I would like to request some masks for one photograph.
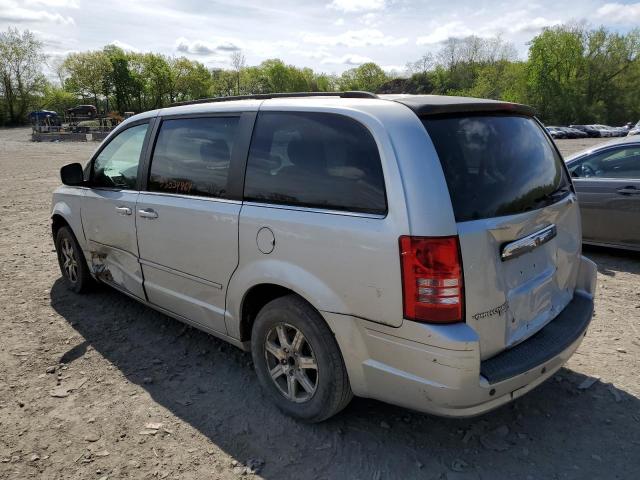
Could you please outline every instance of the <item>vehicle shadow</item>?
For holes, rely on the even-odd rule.
[[[478,418],[462,420],[439,418],[409,411],[372,400],[356,399],[338,416],[318,425],[300,424],[282,415],[262,394],[252,368],[250,355],[217,339],[158,313],[108,288],[101,288],[91,294],[80,296],[69,292],[60,278],[51,289],[51,305],[85,339],[62,355],[60,361],[71,365],[91,347],[117,368],[128,381],[143,388],[155,402],[197,430],[243,465],[253,458],[265,461],[259,475],[268,479],[308,478],[316,479],[357,478],[367,479],[464,478],[633,478],[640,468],[640,400],[627,392],[598,382],[584,389],[577,388],[587,377],[564,368],[552,379],[514,403]]]
[[[588,245],[584,245],[583,250],[583,254],[596,262],[598,268],[598,272],[604,275],[613,277],[619,272],[625,272],[635,274],[640,274],[640,252]]]

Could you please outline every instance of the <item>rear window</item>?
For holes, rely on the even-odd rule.
[[[366,213],[385,214],[387,209],[382,168],[377,146],[371,134],[363,125],[352,119],[340,115],[316,112],[264,112],[259,114],[250,149],[247,167],[244,191],[244,199],[261,202]]]
[[[466,116],[456,117],[424,118],[423,122],[434,144],[444,171],[457,222],[515,214],[543,207],[559,200],[569,193],[569,184],[562,160],[546,135],[534,119],[520,116]]]

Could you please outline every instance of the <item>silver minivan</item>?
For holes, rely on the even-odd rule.
[[[592,318],[596,266],[581,255],[581,221],[571,178],[555,146],[528,106],[496,101],[429,95],[373,95],[362,91],[333,94],[280,94],[202,101],[139,114],[125,121],[105,139],[84,169],[75,163],[61,168],[62,186],[53,194],[52,227],[61,270],[70,288],[80,294],[96,282],[107,284],[149,306],[252,352],[257,377],[268,397],[285,413],[306,422],[318,422],[338,413],[355,394],[438,415],[460,417],[480,414],[521,396],[552,376],[578,348]]]

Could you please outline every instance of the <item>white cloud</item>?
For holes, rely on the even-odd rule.
[[[451,21],[435,28],[427,36],[419,36],[416,40],[416,45],[427,45],[440,43],[452,37],[457,38],[469,36],[474,34],[474,31],[460,21]]]
[[[359,19],[360,22],[369,27],[375,27],[380,25],[381,23],[381,19],[379,13],[370,12],[361,16]]]
[[[34,5],[47,7],[58,8],[71,8],[76,9],[80,7],[78,0],[23,0],[24,5]]]
[[[609,22],[619,24],[632,25],[636,25],[640,23],[640,3],[627,4],[615,3],[608,3],[598,8],[595,14],[594,19],[601,22]]]
[[[405,66],[397,65],[381,65],[381,68],[386,72],[393,74],[400,74],[405,72],[406,70]]]
[[[359,12],[375,10],[381,10],[384,8],[385,4],[384,0],[334,0],[327,6],[330,8],[345,12]]]
[[[323,48],[319,48],[321,49],[313,50],[297,49],[290,51],[291,54],[300,56],[311,59],[317,60],[326,58],[332,56],[329,52]]]
[[[350,48],[372,46],[398,46],[406,43],[408,39],[404,37],[395,37],[383,34],[381,31],[374,29],[362,29],[360,30],[352,30],[336,35],[306,34],[303,38],[304,42],[309,43],[327,46],[341,46]]]
[[[109,45],[113,45],[126,51],[138,52],[142,51],[141,50],[131,45],[121,41],[117,40],[114,40],[110,42],[109,41]]]
[[[5,21],[11,23],[23,23],[30,22],[34,23],[43,22],[49,22],[64,25],[71,25],[75,24],[74,19],[69,16],[64,16],[59,13],[54,13],[44,10],[29,9],[22,6],[18,3],[12,0],[0,0],[0,22]]]
[[[338,18],[334,23],[333,21],[333,25],[338,26],[342,26],[346,23],[345,22],[344,18]]]
[[[512,24],[507,28],[510,33],[535,33],[541,30],[545,27],[555,26],[564,23],[558,19],[553,20],[542,17],[538,17],[531,19],[522,21],[518,23]]]
[[[520,10],[503,13],[498,19],[486,21],[479,25],[469,24],[459,20],[438,24],[433,23],[429,34],[417,37],[416,44],[420,46],[425,45],[434,45],[442,42],[450,38],[463,38],[472,35],[483,37],[501,36],[506,33],[513,36],[521,34],[534,35],[545,27],[560,25],[564,22],[559,19],[551,19],[540,16],[533,16],[530,11]]]
[[[325,58],[320,62],[323,64],[335,64],[351,66],[358,66],[368,62],[374,61],[368,57],[355,54],[348,54],[338,57],[329,57]]]
[[[282,40],[272,42],[265,41],[257,42],[248,42],[244,47],[247,53],[255,54],[260,57],[274,57],[272,56],[287,58],[292,49],[298,48],[298,43],[292,41]]]
[[[508,12],[504,12],[500,17],[488,22],[485,22],[482,27],[478,28],[475,34],[479,36],[493,36],[507,33],[515,35],[522,34],[527,34],[532,35],[536,34],[545,27],[560,25],[564,22],[557,18],[553,19],[535,15],[532,10],[515,10]]]
[[[215,42],[208,42],[197,40],[191,41],[183,37],[176,39],[175,48],[179,53],[186,53],[203,56],[215,55],[223,53],[229,53],[240,50],[242,48],[232,40],[224,39],[220,39]]]

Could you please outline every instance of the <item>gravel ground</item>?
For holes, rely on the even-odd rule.
[[[305,426],[284,417],[261,395],[248,354],[147,308],[105,287],[83,297],[67,292],[61,281],[50,233],[49,213],[51,193],[58,183],[58,167],[74,161],[86,162],[96,143],[30,143],[27,129],[0,130],[0,320],[3,332],[0,348],[0,479],[224,479],[246,477],[270,479],[308,478],[401,479],[525,479],[640,478],[640,255],[601,249],[585,250],[600,266],[595,319],[579,351],[555,377],[514,403],[479,418],[464,420],[442,419],[363,399],[355,399],[343,413],[321,425]],[[593,141],[559,141],[562,151],[578,150]]]

